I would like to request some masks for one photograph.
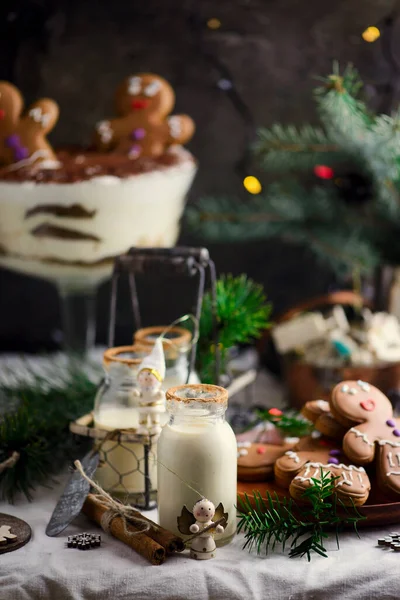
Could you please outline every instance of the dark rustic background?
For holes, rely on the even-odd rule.
[[[41,95],[53,97],[61,106],[61,118],[51,138],[54,144],[87,143],[96,121],[112,113],[112,101],[115,87],[127,74],[149,70],[160,74],[171,82],[177,93],[177,110],[189,113],[197,122],[197,132],[189,147],[199,160],[200,170],[190,195],[190,203],[205,193],[235,193],[241,189],[241,180],[235,168],[242,157],[249,131],[245,118],[233,105],[228,94],[217,87],[226,67],[257,125],[270,125],[275,121],[300,123],[316,119],[311,93],[315,83],[312,76],[329,72],[333,59],[355,63],[367,83],[367,92],[373,105],[380,110],[388,110],[398,99],[396,70],[379,42],[370,45],[362,40],[361,34],[368,25],[383,24],[396,7],[396,2],[385,0],[241,0],[219,1],[148,0],[144,2],[121,0],[2,0],[0,10],[0,78],[12,81],[22,90],[28,103]],[[245,244],[238,250],[223,244],[209,246],[220,272],[246,273],[263,283],[278,312],[304,297],[324,291],[337,285],[332,275],[316,265],[310,256],[277,243]],[[55,347],[60,320],[56,291],[50,284],[0,269],[0,350],[33,350]],[[170,287],[169,301],[157,315],[157,294],[148,286],[143,292],[146,321],[151,322],[173,318],[187,311],[187,306]],[[103,284],[98,297],[98,341],[104,343],[108,313],[109,285]],[[120,306],[118,342],[129,340],[129,309],[125,293]],[[204,25],[211,16],[220,19],[221,27],[214,31]],[[183,230],[181,242],[203,244]]]

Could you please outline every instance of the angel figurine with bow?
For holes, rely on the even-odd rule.
[[[195,534],[192,539],[190,551],[190,557],[195,559],[202,560],[210,559],[215,557],[216,545],[214,538],[214,534],[223,533],[227,525],[228,513],[224,513],[224,508],[221,502],[216,509],[214,505],[209,499],[201,498],[194,506],[191,513],[184,505],[181,515],[178,518],[178,528],[181,533],[185,535]]]

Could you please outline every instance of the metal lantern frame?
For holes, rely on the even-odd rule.
[[[141,328],[142,324],[136,281],[136,275],[142,275],[154,277],[182,276],[197,280],[197,297],[192,311],[195,317],[194,340],[190,353],[188,374],[186,383],[188,383],[191,374],[195,367],[200,320],[205,288],[206,273],[209,273],[211,297],[212,301],[213,333],[215,348],[215,383],[219,384],[220,368],[220,355],[218,341],[217,311],[216,274],[215,265],[206,248],[181,247],[167,248],[144,248],[132,247],[127,253],[116,258],[114,264],[111,287],[110,315],[108,337],[108,348],[114,347],[118,286],[120,275],[127,274],[129,283],[132,308],[135,330]]]

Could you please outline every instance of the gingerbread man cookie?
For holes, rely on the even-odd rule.
[[[347,430],[344,426],[335,419],[330,411],[329,403],[324,400],[316,400],[307,402],[302,408],[301,413],[314,424],[316,430],[322,434],[330,438],[341,441]]]
[[[100,151],[112,151],[127,155],[133,159],[145,156],[154,157],[162,155],[170,145],[188,143],[194,132],[195,126],[191,118],[185,115],[177,115],[169,116],[173,109],[175,101],[175,94],[168,82],[159,76],[147,72],[126,78],[116,91],[116,108],[119,118],[101,121],[97,124],[94,143]]]
[[[274,470],[276,482],[283,487],[289,488],[290,493],[293,498],[304,501],[303,493],[312,485],[314,479],[320,479],[321,469],[325,473],[330,472],[333,477],[337,478],[335,482],[335,490],[337,495],[345,505],[361,505],[366,502],[371,487],[369,479],[364,468],[350,464],[340,449],[336,447],[332,441],[322,438],[315,439],[310,436],[301,439],[294,449],[286,452],[284,456],[277,459]]]
[[[371,463],[377,455],[377,464],[376,468],[378,484],[383,491],[393,494],[400,494],[400,419],[393,418],[393,408],[388,398],[379,390],[370,384],[360,380],[356,381],[345,381],[337,385],[333,390],[330,405],[334,417],[349,428],[343,439],[343,449],[349,458],[361,464]]]
[[[23,108],[23,99],[18,89],[14,85],[1,80],[0,85],[0,164],[11,165],[40,163],[41,168],[54,168],[58,166],[56,155],[46,139],[46,135],[52,130],[57,121],[59,113],[58,105],[52,100],[45,98],[37,101],[29,107],[25,114],[21,116]]]
[[[237,451],[238,460],[238,481],[250,481],[254,482],[267,480],[273,477],[275,461],[295,444],[288,444],[280,445],[245,442],[237,442],[238,452]]]

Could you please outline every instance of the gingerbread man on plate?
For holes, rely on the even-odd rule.
[[[22,117],[24,101],[18,89],[10,83],[1,80],[0,85],[0,165],[37,164],[42,168],[55,168],[59,165],[55,153],[46,139],[46,135],[52,130],[57,121],[59,113],[58,105],[52,100],[44,98],[33,103]]]
[[[400,495],[400,420],[393,417],[393,408],[388,398],[379,390],[370,384],[360,380],[356,381],[350,380],[338,384],[333,390],[330,402],[331,411],[336,419],[349,428],[343,439],[343,449],[348,457],[360,464],[371,463],[377,455],[377,464],[376,468],[378,483],[382,490],[392,495]]]
[[[363,505],[368,498],[371,486],[368,475],[363,467],[351,464],[334,442],[323,437],[315,438],[308,436],[301,439],[292,450],[288,450],[285,454],[276,460],[274,468],[276,482],[281,486],[288,488],[292,497],[304,502],[304,493],[313,483],[313,479],[320,479],[322,473],[330,473],[335,480],[335,491],[339,499],[346,505]]]
[[[120,154],[126,154],[132,159],[143,157],[157,157],[163,155],[169,146],[186,143],[192,137],[195,128],[193,120],[189,116],[183,115],[177,115],[169,116],[175,105],[175,94],[169,83],[160,76],[149,73],[143,73],[126,78],[116,91],[116,108],[119,118],[101,121],[97,124],[94,143],[100,151],[113,151]]]

